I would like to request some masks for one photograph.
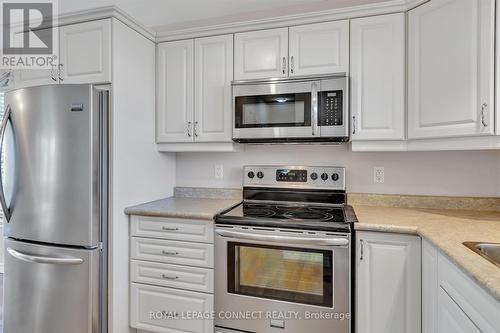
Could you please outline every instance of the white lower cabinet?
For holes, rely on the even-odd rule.
[[[500,333],[500,303],[484,290],[434,246],[430,242],[423,240],[422,262],[423,266],[422,273],[422,304],[423,312],[422,319],[423,333],[448,333],[453,332],[473,333],[477,332],[490,333]],[[486,260],[478,257],[478,260]]]
[[[421,239],[417,236],[371,232],[356,232],[356,294],[355,298],[356,310],[356,333],[421,333]]]
[[[137,329],[142,333],[214,333],[214,324],[211,315],[214,309],[214,264],[213,241],[213,220],[201,220],[139,216],[131,216],[130,285],[130,326]]]

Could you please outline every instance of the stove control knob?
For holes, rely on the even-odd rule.
[[[255,177],[255,173],[253,171],[249,171],[251,172],[248,172],[247,176],[249,177],[247,178],[253,179]]]
[[[335,173],[333,173],[332,176],[332,180],[334,181],[338,181],[339,179],[339,174]]]
[[[323,173],[321,176],[321,179],[325,181],[328,180],[329,177],[327,173]]]
[[[312,174],[311,172],[310,178],[313,180],[317,180],[318,176],[319,175],[315,172],[313,172]]]
[[[260,179],[262,179],[264,176],[263,172],[258,171],[260,172],[257,173],[257,177]]]

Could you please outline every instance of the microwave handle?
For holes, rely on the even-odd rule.
[[[316,136],[318,131],[318,83],[316,82],[312,82],[311,89],[311,112],[312,132],[312,136]]]

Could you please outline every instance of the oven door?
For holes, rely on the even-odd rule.
[[[217,326],[258,333],[273,332],[301,333],[309,331],[317,333],[336,332],[350,332],[350,239],[349,234],[246,227],[218,225],[216,229],[215,302]],[[242,318],[235,313],[246,313],[250,318]]]
[[[319,81],[308,81],[306,82],[298,82],[233,85],[234,124],[233,135],[234,140],[241,141],[298,138],[303,138],[319,136],[317,121],[317,113]]]

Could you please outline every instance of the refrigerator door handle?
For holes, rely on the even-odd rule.
[[[6,219],[7,223],[10,221],[11,216],[11,212],[6,202],[4,190],[3,185],[3,180],[2,173],[0,167],[0,202],[3,213]],[[1,124],[0,129],[0,151],[3,146],[4,138],[8,122],[9,122],[12,110],[10,105],[7,105],[4,113],[4,117]]]
[[[15,258],[28,262],[31,262],[45,264],[68,265],[77,265],[81,264],[85,261],[81,258],[65,257],[52,257],[36,255],[28,254],[23,253],[15,250],[9,247],[6,251]]]

